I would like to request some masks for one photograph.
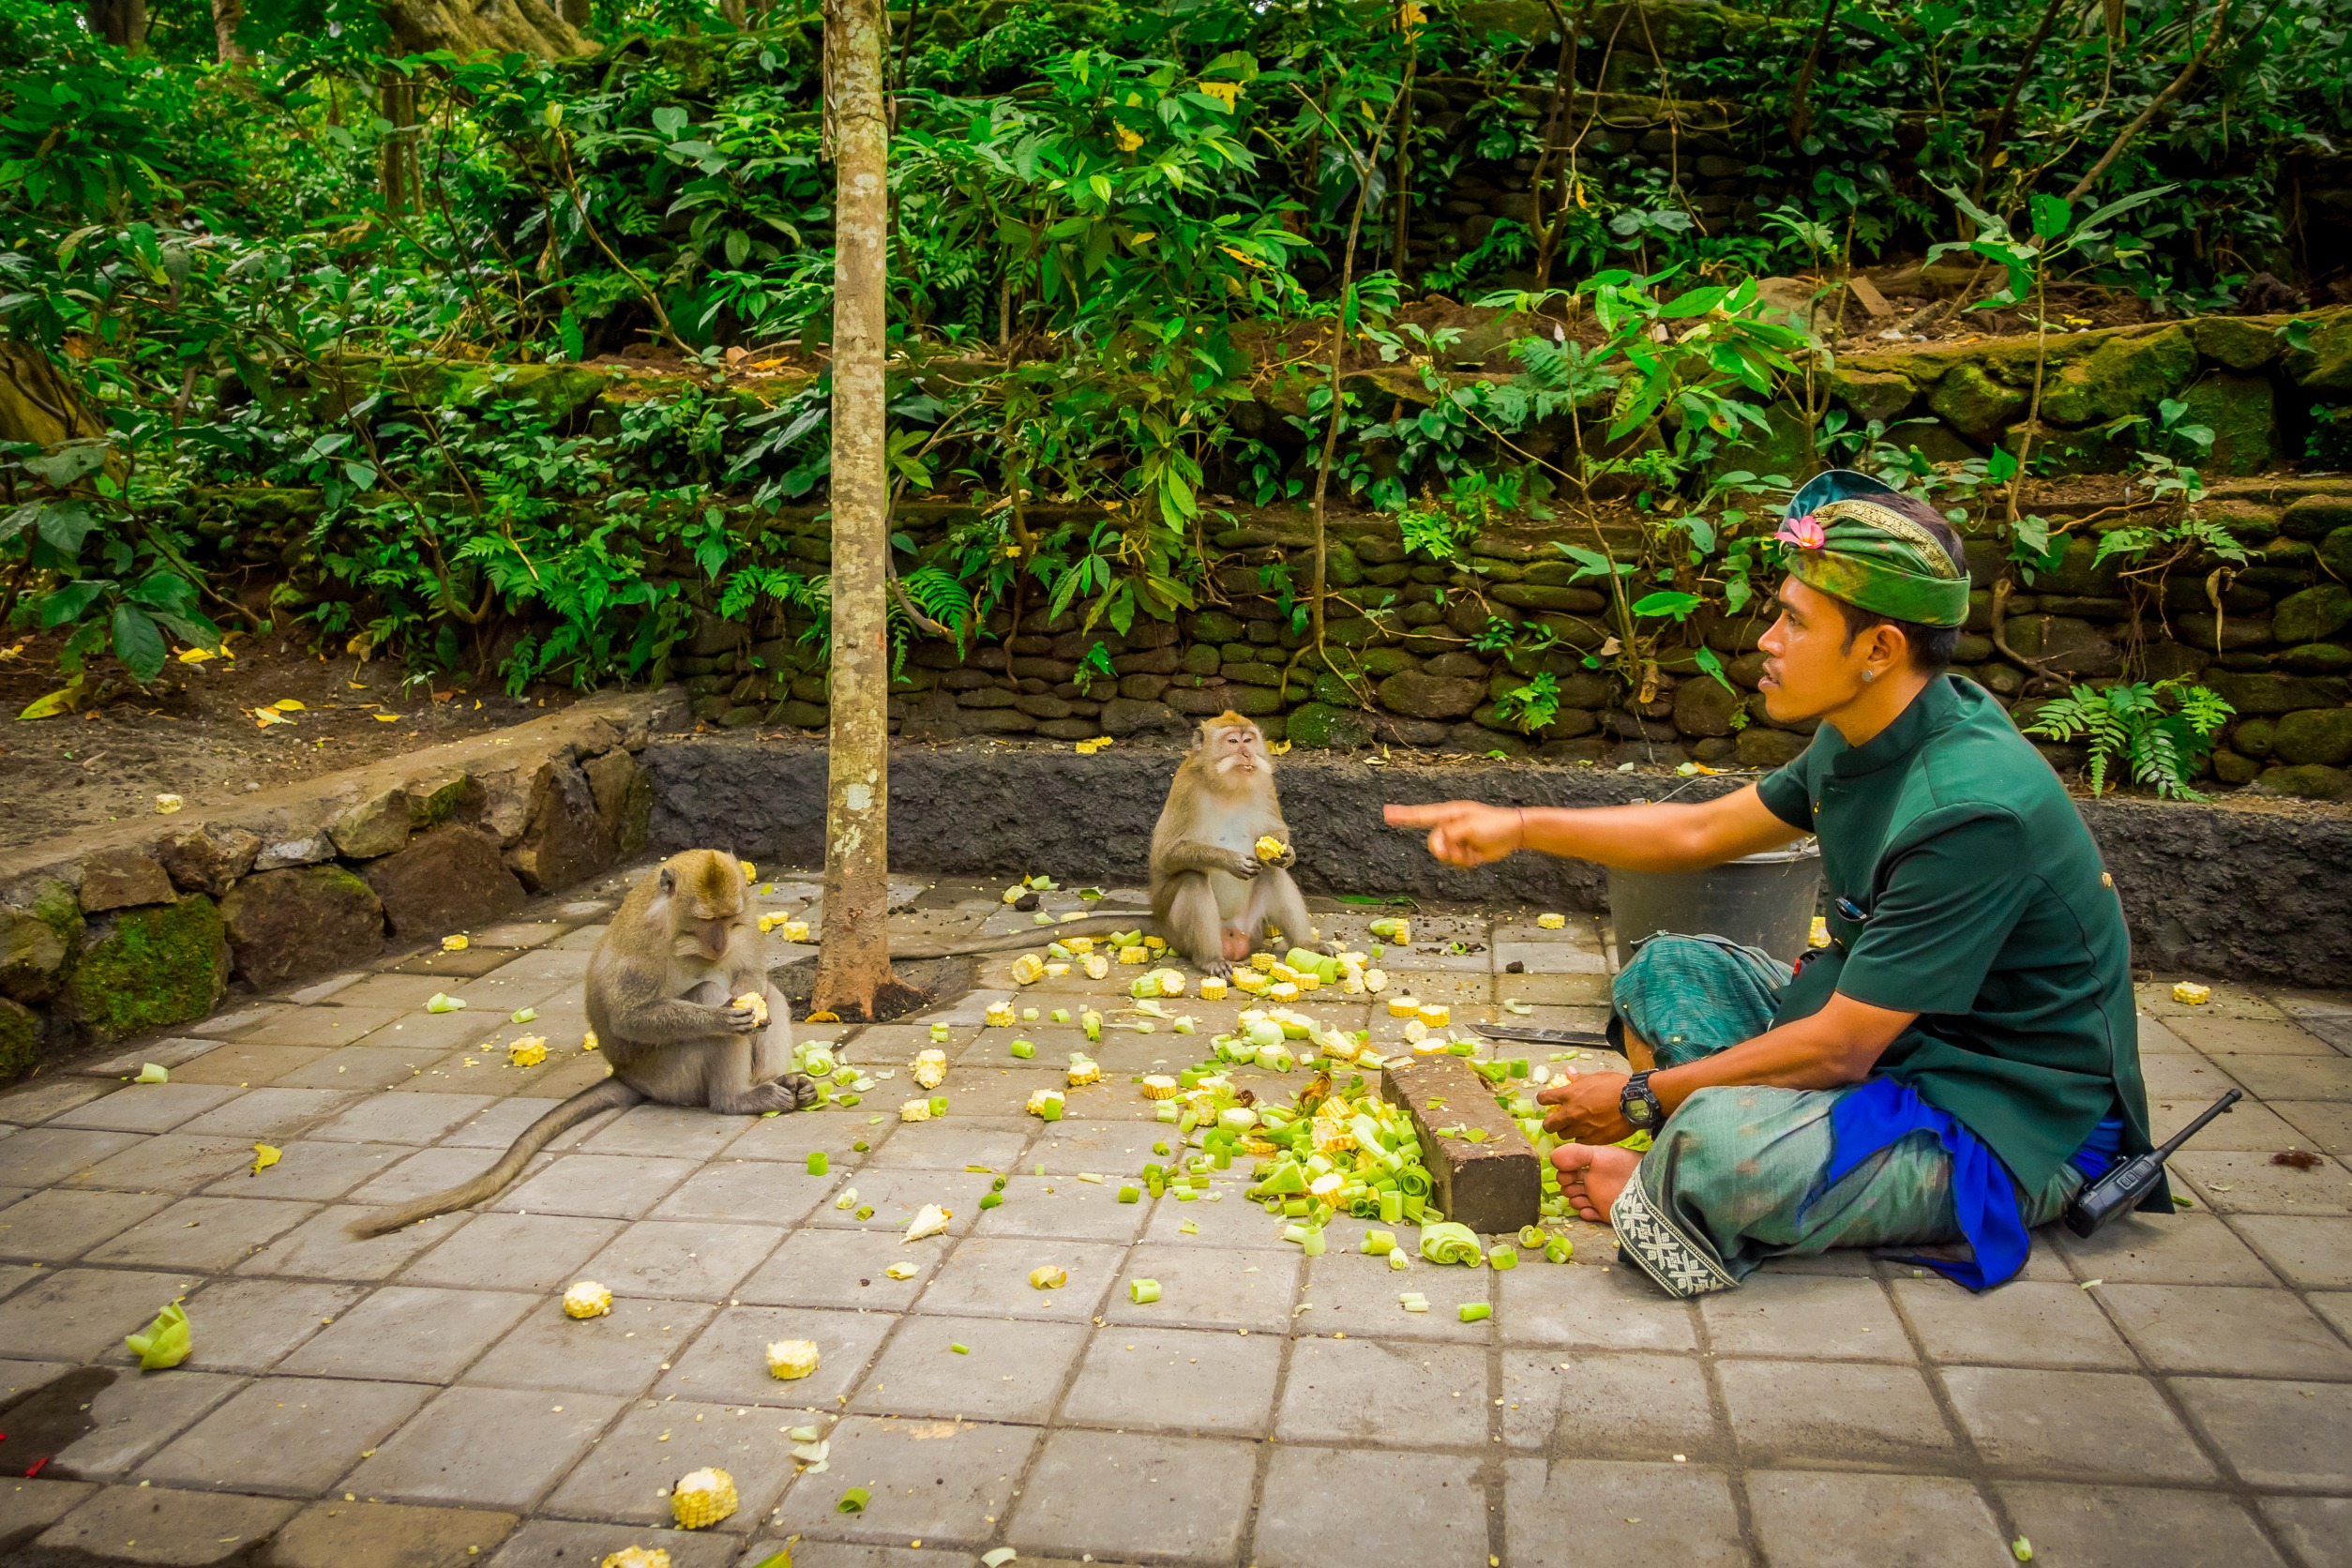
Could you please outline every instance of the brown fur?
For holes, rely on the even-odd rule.
[[[1151,897],[1156,924],[1170,946],[1208,973],[1222,976],[1274,927],[1301,945],[1314,939],[1302,897],[1288,869],[1297,860],[1278,801],[1271,753],[1256,723],[1229,710],[1199,724],[1193,746],[1179,767],[1154,830],[1151,853]],[[1285,852],[1272,863],[1259,861],[1253,847],[1259,837],[1273,837],[1285,844]]]
[[[585,983],[587,1014],[613,1076],[571,1097],[527,1128],[492,1168],[466,1184],[353,1223],[354,1234],[379,1234],[426,1217],[479,1203],[505,1189],[550,1140],[597,1114],[648,1100],[739,1115],[794,1110],[815,1101],[816,1086],[792,1071],[791,1010],[765,974],[764,956],[740,862],[722,852],[696,849],[672,857],[630,889],[591,957]],[[766,996],[767,1022],[732,1000],[755,990]]]

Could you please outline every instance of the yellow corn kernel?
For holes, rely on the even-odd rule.
[[[1185,977],[1179,972],[1172,970],[1162,970],[1157,976],[1158,993],[1163,997],[1177,997],[1183,995],[1186,987]]]
[[[1565,914],[1557,912],[1545,912],[1537,914],[1536,923],[1541,929],[1563,929],[1566,923]]]
[[[1026,1113],[1048,1122],[1058,1121],[1062,1117],[1065,1097],[1060,1090],[1041,1089],[1032,1093],[1026,1104]]]
[[[1275,959],[1266,972],[1274,981],[1295,983],[1299,976],[1299,972],[1287,963]]]
[[[1346,1123],[1317,1118],[1312,1128],[1315,1150],[1319,1153],[1328,1153],[1355,1149],[1357,1140],[1350,1127]],[[1334,1172],[1330,1179],[1336,1181],[1336,1176]]]
[[[598,1568],[671,1568],[671,1559],[666,1550],[630,1545],[605,1556]]]
[[[1200,998],[1205,1001],[1214,1001],[1224,1000],[1229,988],[1226,979],[1216,977],[1207,977],[1200,982],[1199,992]]]
[[[697,1530],[708,1528],[730,1517],[739,1507],[738,1492],[731,1473],[721,1469],[708,1468],[691,1472],[680,1480],[671,1491],[672,1515],[681,1529]]]
[[[770,1342],[766,1349],[767,1366],[772,1377],[783,1380],[798,1380],[811,1375],[818,1369],[820,1359],[819,1345],[812,1340],[797,1339]]]
[[[1147,1075],[1140,1081],[1141,1092],[1147,1099],[1157,1101],[1172,1099],[1181,1092],[1180,1079],[1167,1075]]]
[[[526,1067],[538,1065],[547,1059],[547,1046],[543,1036],[533,1035],[520,1038],[510,1043],[507,1047],[511,1065]]]
[[[2185,981],[2175,984],[2172,993],[2175,1003],[2190,1005],[2202,1005],[2209,1003],[2212,993],[2209,986]]]
[[[1322,982],[1320,976],[1310,972],[1300,972],[1292,983],[1302,994],[1310,993],[1320,988]]]
[[[576,1319],[587,1319],[606,1315],[610,1312],[612,1300],[611,1292],[598,1282],[582,1280],[572,1284],[564,1293],[563,1305],[567,1316]]]
[[[1288,852],[1288,846],[1281,840],[1269,835],[1259,837],[1254,847],[1255,854],[1259,861],[1269,863],[1278,860]]]
[[[592,1029],[584,1033],[582,1042],[582,1050],[593,1051],[599,1049],[600,1042],[596,1032]]]
[[[763,1027],[768,1023],[770,1016],[769,1004],[762,991],[748,991],[733,999],[732,1006],[751,1011],[758,1025]]]

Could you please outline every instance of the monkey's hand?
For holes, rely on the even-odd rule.
[[[1252,881],[1259,876],[1265,863],[1259,861],[1253,852],[1243,851],[1221,852],[1220,868],[1244,881]]]
[[[789,1110],[804,1109],[819,1102],[821,1095],[819,1085],[808,1076],[798,1073],[788,1073],[772,1081],[768,1087],[780,1091],[788,1102],[778,1108]]]
[[[1284,842],[1281,853],[1269,863],[1277,868],[1287,869],[1295,865],[1298,857],[1295,849],[1289,841],[1289,836],[1287,828],[1282,836]]]
[[[752,1009],[735,1005],[731,1003],[714,1007],[723,1032],[728,1033],[744,1034],[757,1033],[764,1025],[764,1021]]]

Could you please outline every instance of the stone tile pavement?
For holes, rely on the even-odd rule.
[[[928,1568],[1010,1545],[1024,1562],[1459,1565],[2000,1562],[2020,1535],[2045,1564],[2352,1564],[2352,1002],[2224,986],[2199,1009],[2147,985],[2142,1043],[2162,1129],[2235,1082],[2252,1097],[2174,1165],[2190,1209],[2119,1224],[2092,1243],[2044,1235],[2026,1278],[1984,1298],[1858,1254],[1770,1268],[1740,1291],[1681,1304],[1616,1263],[1605,1230],[1575,1224],[1576,1261],[1498,1274],[1420,1265],[1403,1278],[1353,1250],[1363,1226],[1334,1223],[1329,1253],[1307,1259],[1227,1180],[1201,1201],[1115,1199],[1163,1136],[1128,1076],[1193,1060],[1192,1040],[1113,1032],[1094,1052],[1108,1075],[1049,1126],[1021,1113],[1081,1039],[1074,1026],[975,1027],[1010,956],[952,1004],[946,1118],[898,1123],[919,1025],[829,1031],[859,1063],[897,1072],[856,1108],[755,1121],[643,1107],[575,1130],[484,1209],[359,1243],[345,1221],[480,1169],[536,1114],[604,1073],[583,1049],[579,978],[618,880],[475,934],[466,953],[398,955],[0,1094],[0,1465],[63,1422],[70,1439],[37,1476],[0,1480],[0,1546],[141,1563],[580,1568],[628,1544],[666,1547],[677,1568],[748,1568],[788,1545],[800,1568]],[[1591,922],[1545,932],[1523,911],[1422,911],[1412,949],[1385,957],[1396,984],[1485,1019],[1596,1028],[1607,968]],[[916,887],[904,929],[1020,928],[989,886]],[[670,1530],[667,1486],[705,1464],[732,1471],[744,1507],[712,1532]],[[122,1340],[172,1299],[186,1301],[197,1351],[177,1370],[139,1374]],[[1399,1023],[1319,992],[1305,1010],[1393,1045]],[[814,1338],[822,1364],[802,1382],[766,1376],[763,1345]],[[610,1318],[571,1322],[556,1297],[580,1276],[614,1289]],[[946,1235],[904,1244],[907,1218],[932,1201],[955,1211]],[[786,1431],[826,1428],[827,1469],[803,1472]],[[774,882],[769,907],[798,912],[817,892],[804,874]],[[547,1035],[546,1064],[508,1066],[505,1041]],[[1105,984],[1021,996],[1027,1006],[1103,1000]],[[1357,937],[1366,912],[1325,905],[1324,919]],[[1063,1289],[1030,1289],[1037,1263],[1068,1270]],[[146,1060],[172,1067],[164,1085],[124,1082]],[[1129,1303],[1132,1277],[1160,1281],[1158,1304]],[[464,996],[461,1013],[423,1012],[434,990]],[[1214,1025],[1240,1003],[1178,1004]],[[1426,1316],[1399,1309],[1401,1286],[1428,1292]],[[255,1175],[256,1141],[283,1156]]]

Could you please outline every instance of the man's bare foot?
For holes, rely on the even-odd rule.
[[[1550,1155],[1563,1193],[1583,1220],[1606,1224],[1609,1210],[1636,1168],[1642,1156],[1636,1152],[1612,1145],[1597,1147],[1567,1142],[1555,1149]]]

